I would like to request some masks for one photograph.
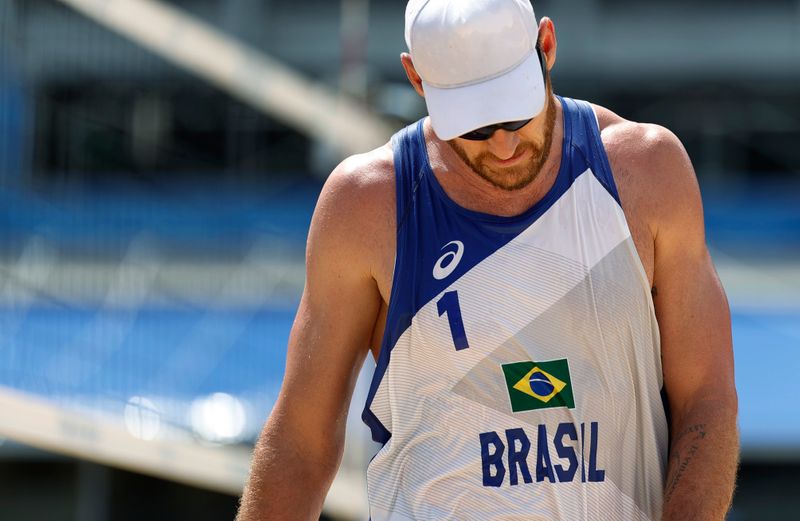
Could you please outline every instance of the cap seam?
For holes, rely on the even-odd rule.
[[[535,48],[531,48],[520,60],[507,68],[492,75],[488,76],[472,81],[463,83],[447,85],[447,86],[430,82],[422,78],[423,81],[429,86],[440,89],[453,89],[467,87],[474,85],[476,85],[490,81],[505,75],[522,65],[535,52]]]

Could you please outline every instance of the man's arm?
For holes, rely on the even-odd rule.
[[[325,496],[341,461],[348,407],[358,373],[364,359],[380,307],[381,298],[371,273],[374,257],[364,250],[372,241],[368,234],[375,233],[365,215],[375,205],[363,180],[353,169],[352,161],[334,171],[322,191],[310,228],[306,259],[307,271],[305,288],[290,336],[285,376],[278,399],[256,445],[250,477],[241,501],[237,521],[274,520],[315,520],[319,518]]]
[[[652,127],[647,136],[652,152],[649,177],[655,180],[652,199],[655,216],[653,230],[655,241],[654,302],[661,335],[664,382],[670,409],[670,448],[665,490],[663,520],[723,520],[731,504],[738,462],[737,401],[734,379],[730,316],[727,301],[706,247],[700,193],[691,163],[681,144],[673,134],[659,127]]]

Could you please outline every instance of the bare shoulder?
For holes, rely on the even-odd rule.
[[[388,144],[384,146],[366,153],[348,157],[335,168],[324,185],[316,211],[326,211],[338,209],[338,213],[342,217],[356,220],[362,216],[385,212],[387,206],[393,206],[394,198],[394,171],[392,151]],[[328,207],[333,204],[334,208]]]
[[[328,258],[333,255],[342,258],[351,267],[373,274],[381,264],[387,249],[393,249],[389,254],[393,256],[395,212],[395,186],[392,148],[387,145],[366,153],[352,156],[338,165],[325,182],[315,209],[311,225],[307,254],[310,259],[317,252]]]
[[[694,177],[690,161],[682,144],[676,135],[668,129],[660,125],[630,121],[623,118],[606,108],[594,105],[600,126],[602,140],[611,161],[635,171],[639,177],[645,178],[648,184],[654,183],[658,185],[683,182],[681,178],[689,176]]]
[[[696,214],[700,207],[700,196],[695,173],[688,155],[678,137],[670,130],[660,125],[630,121],[623,118],[606,108],[594,105],[601,131],[601,135],[624,206],[628,205],[645,221],[655,237],[659,229],[668,224],[678,214],[685,213]]]

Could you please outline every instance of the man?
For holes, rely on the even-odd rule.
[[[549,74],[556,61],[556,37],[552,21],[545,17],[537,24],[528,0],[413,0],[406,9],[406,39],[410,53],[400,57],[412,85],[425,98],[430,117],[399,132],[387,146],[346,160],[332,173],[320,197],[309,233],[306,286],[291,335],[284,386],[257,446],[239,519],[316,519],[341,457],[348,404],[361,363],[370,348],[378,363],[363,417],[382,446],[367,470],[372,520],[463,519],[683,519],[722,520],[730,504],[737,463],[736,399],[728,306],[705,245],[701,201],[691,163],[677,138],[663,127],[627,121],[604,108],[553,95]]]

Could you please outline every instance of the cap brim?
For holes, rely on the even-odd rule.
[[[530,56],[512,70],[502,75],[483,82],[462,87],[450,88],[441,88],[432,86],[423,81],[425,98],[433,129],[439,138],[443,140],[453,139],[470,131],[492,124],[529,119],[535,117],[543,110],[545,99],[545,86],[540,63],[536,52],[532,52]]]

